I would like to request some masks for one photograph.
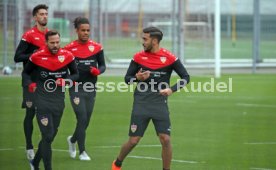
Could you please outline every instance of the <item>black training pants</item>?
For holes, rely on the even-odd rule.
[[[75,92],[71,90],[70,92],[70,96],[71,104],[74,110],[76,116],[77,122],[77,124],[71,140],[73,143],[77,142],[79,147],[79,151],[80,155],[84,150],[85,152],[85,146],[86,130],[90,122],[90,118],[91,118],[94,106],[96,94],[96,92]]]
[[[42,157],[43,161],[45,170],[52,170],[52,152],[51,145],[57,133],[58,129],[62,116],[64,108],[64,102],[56,102],[56,103],[44,101],[38,101],[37,104],[37,111],[36,115],[42,138],[39,144],[38,150],[35,156],[33,163],[35,167],[38,167],[39,163]]]

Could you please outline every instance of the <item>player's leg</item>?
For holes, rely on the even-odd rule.
[[[86,104],[85,102],[86,108],[87,119],[86,126],[86,130],[89,125],[93,111],[96,97],[96,92],[91,92],[93,93],[87,93],[86,96],[86,101],[85,99]]]
[[[32,165],[33,165],[35,170],[38,169],[39,169],[39,164],[42,158],[41,151],[41,141],[40,141],[38,146],[38,150],[36,152],[34,159],[32,161]]]
[[[130,136],[127,142],[122,145],[120,152],[117,158],[112,164],[112,170],[120,170],[121,167],[123,162],[126,157],[139,142],[142,137],[140,136]]]
[[[72,137],[71,140],[72,143],[79,141],[79,138],[82,138],[84,131],[84,130],[86,126],[86,121],[87,117],[86,112],[85,100],[84,96],[77,95],[71,95],[71,92],[70,94],[70,98],[71,104],[73,108],[77,121],[76,127]]]
[[[69,94],[72,96],[70,96],[71,104],[75,113],[77,121],[76,127],[71,139],[70,142],[75,143],[77,142],[79,147],[79,154],[82,154],[83,151],[85,151],[84,140],[85,142],[85,130],[87,126],[87,119],[88,121],[87,115],[86,104],[85,99],[86,101],[85,96],[81,95],[79,95],[76,93],[73,94]],[[88,156],[87,159],[89,160]],[[70,154],[71,156],[71,153]]]
[[[121,167],[123,161],[126,157],[139,142],[141,138],[142,138],[147,127],[149,123],[150,119],[150,117],[148,117],[146,111],[142,105],[134,104],[131,117],[129,129],[129,138],[127,142],[122,145],[120,152],[117,158],[113,163],[112,166],[112,170],[115,170]]]
[[[170,168],[171,161],[172,157],[172,149],[170,137],[168,134],[161,134],[160,132],[159,137],[162,147],[162,156],[163,166],[163,170],[169,170]]]
[[[33,128],[33,119],[35,115],[35,112],[33,98],[34,97],[33,94],[29,93],[26,88],[23,88],[23,99],[22,108],[25,108],[25,117],[23,122],[24,136],[25,134],[26,147],[27,157],[30,161],[31,160],[34,158],[34,153],[32,140]]]
[[[42,138],[39,146],[40,146],[39,150],[43,161],[45,170],[51,170],[52,168],[52,156],[51,143],[52,143],[55,132],[54,129],[53,116],[49,109],[39,109],[38,107],[37,114],[37,120],[40,130]]]
[[[64,103],[62,103],[55,105],[55,106],[53,110],[53,125],[54,133],[52,137],[52,141],[53,141],[57,134],[58,130],[58,128],[60,124],[64,109],[65,106]]]
[[[33,127],[33,120],[35,113],[33,108],[25,108],[26,112],[23,125],[24,127],[24,131],[26,142],[26,148],[27,150],[32,149],[33,149],[32,139]]]
[[[76,156],[76,143],[77,141],[78,121],[77,119],[77,124],[74,131],[73,135],[68,136],[67,138],[68,148],[69,154],[71,158],[75,158]],[[74,90],[70,89],[69,93],[70,95],[70,99],[71,105],[73,109],[76,116],[77,118],[77,114],[75,110],[75,109],[80,110],[77,108],[81,107],[79,105],[83,103],[83,102]]]
[[[26,145],[27,158],[30,160],[34,158],[34,152],[32,140],[33,128],[33,119],[35,115],[35,112],[33,108],[28,108],[24,109],[26,110],[25,116],[23,124],[24,129],[24,133],[25,137]]]
[[[84,131],[80,134],[83,134],[79,137],[78,141],[78,145],[79,147],[80,157],[79,155],[80,160],[91,160],[91,159],[88,155],[85,148],[86,136],[86,129],[88,128],[92,115],[95,102],[96,92],[91,92],[93,93],[87,93],[83,95],[85,96],[83,102],[85,103],[86,111],[86,118],[82,120],[83,121],[79,123],[81,123],[86,126],[85,127],[84,130],[82,127],[80,130]]]
[[[172,151],[171,140],[170,136],[171,126],[168,109],[166,105],[164,106],[165,105],[161,106],[158,106],[156,107],[157,109],[154,114],[152,120],[154,124],[157,135],[158,134],[160,142],[162,146],[162,153],[163,169],[165,170],[169,170],[170,168],[171,161],[172,157]]]
[[[142,137],[140,136],[130,136],[127,142],[122,145],[121,150],[119,154],[117,159],[120,159],[118,160],[123,161],[125,158],[132,150],[139,142]]]

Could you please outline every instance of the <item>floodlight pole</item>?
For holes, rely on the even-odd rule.
[[[221,26],[220,19],[221,21],[220,14],[220,0],[215,0],[215,77],[218,78],[221,76]]]
[[[180,61],[183,62],[184,62],[184,57],[185,59],[184,54],[184,28],[183,21],[184,23],[184,18],[183,14],[184,14],[183,10],[184,10],[183,6],[184,6],[183,0],[178,0],[178,32],[177,30],[178,34],[177,39],[178,41],[177,42],[178,46],[177,51],[177,57],[179,57]]]
[[[4,55],[3,56],[3,67],[7,65],[7,52],[8,36],[8,26],[7,19],[8,15],[6,14],[8,14],[7,9],[8,0],[4,0],[4,4],[3,7],[4,9],[3,14],[4,12],[3,17],[3,35],[4,39],[3,48]]]
[[[103,26],[103,15],[101,7],[102,7],[101,2],[101,0],[98,0],[98,42],[103,43],[103,28],[102,30]]]
[[[93,4],[93,0],[90,0],[89,3],[89,21],[92,27],[90,29],[90,38],[93,39],[94,39],[95,26],[96,24],[92,21],[95,21],[94,15]]]
[[[176,29],[176,6],[177,8],[176,1],[174,0],[172,2],[171,21],[172,19],[171,31],[172,29],[171,33],[172,47],[172,51],[175,55],[176,53],[176,32],[177,34]]]
[[[108,15],[108,0],[105,0],[105,4],[104,19],[104,39],[106,43],[107,38],[108,40],[109,35],[108,32],[109,34],[108,29],[108,18],[109,20]]]
[[[260,61],[259,56],[260,51],[259,47],[260,41],[260,1],[258,0],[254,0],[254,8],[253,15],[254,13],[253,26],[253,65],[252,72],[254,73],[256,72],[257,62],[259,62]]]
[[[101,5],[101,1],[99,0],[90,0],[89,7],[89,21],[91,25],[90,37],[93,39],[97,39],[95,40],[102,43],[102,20]]]

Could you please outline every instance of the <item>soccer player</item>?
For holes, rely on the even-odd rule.
[[[45,34],[48,30],[46,26],[47,25],[48,17],[48,6],[47,6],[43,4],[42,4],[35,6],[32,12],[33,18],[35,22],[35,26],[23,34],[22,38],[17,48],[15,53],[14,60],[16,62],[23,62],[23,67],[25,67],[27,62],[29,58],[34,52],[35,51],[44,46],[45,46]],[[26,108],[26,112],[23,125],[24,127],[24,132],[26,143],[26,148],[27,158],[31,161],[34,157],[34,152],[32,140],[33,126],[33,119],[35,114],[34,103],[34,95],[31,93],[29,93],[27,88],[23,86],[23,97],[22,108]],[[35,79],[35,74],[34,72],[31,76],[31,77],[34,82]]]
[[[101,44],[99,44],[89,39],[90,29],[90,25],[88,19],[83,17],[79,17],[74,20],[74,25],[78,38],[64,47],[66,49],[72,52],[75,57],[76,62],[79,73],[79,78],[75,83],[77,87],[69,89],[71,104],[74,110],[76,116],[77,122],[75,130],[72,136],[68,136],[67,140],[69,147],[69,153],[72,158],[76,158],[76,142],[78,143],[79,151],[79,159],[88,161],[91,160],[87,153],[85,148],[86,130],[89,124],[92,114],[94,106],[96,95],[96,88],[89,90],[84,88],[86,84],[90,83],[91,87],[95,87],[97,81],[97,77],[104,72],[106,68],[104,56],[104,52]]]
[[[130,64],[125,77],[125,82],[129,84],[137,81],[137,85],[134,94],[134,100],[129,129],[129,138],[127,142],[122,145],[120,152],[116,159],[112,164],[112,170],[120,170],[123,162],[126,157],[137,144],[143,136],[146,129],[150,121],[152,121],[162,146],[162,152],[163,170],[169,170],[172,157],[172,149],[170,137],[171,126],[167,101],[170,95],[186,85],[189,81],[189,75],[180,60],[167,50],[159,46],[160,41],[162,40],[163,34],[158,28],[154,27],[143,28],[143,33],[142,37],[144,50],[135,54],[133,59]],[[172,71],[175,71],[181,79],[171,87],[169,84]]]
[[[73,81],[77,80],[78,76],[78,72],[74,57],[71,52],[60,48],[60,36],[58,32],[53,30],[51,30],[46,33],[45,37],[47,46],[46,46],[32,55],[26,65],[22,74],[23,78],[23,86],[28,88],[29,92],[35,94],[36,117],[40,130],[42,139],[39,143],[37,151],[34,158],[31,162],[30,160],[31,169],[37,170],[42,157],[44,165],[45,170],[52,170],[52,154],[51,145],[57,132],[61,119],[65,105],[64,101],[65,95],[65,86],[64,88],[66,82],[73,84]],[[33,72],[37,73],[37,77],[35,81],[33,80],[31,76]]]

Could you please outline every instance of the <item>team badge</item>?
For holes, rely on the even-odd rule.
[[[94,46],[88,46],[88,48],[92,53],[94,50]]]
[[[33,103],[30,101],[26,101],[26,106],[29,108],[31,108]]]
[[[163,63],[165,63],[167,59],[166,57],[160,57],[160,61]]]
[[[58,56],[58,59],[61,63],[64,62],[65,58],[65,56],[61,55],[62,56]]]
[[[40,120],[42,125],[47,126],[48,124],[48,118],[46,117],[44,117]]]
[[[134,133],[135,133],[137,129],[137,125],[133,124],[131,126],[131,132]]]
[[[73,100],[73,102],[77,105],[79,105],[80,101],[80,98],[79,97],[75,97]]]

